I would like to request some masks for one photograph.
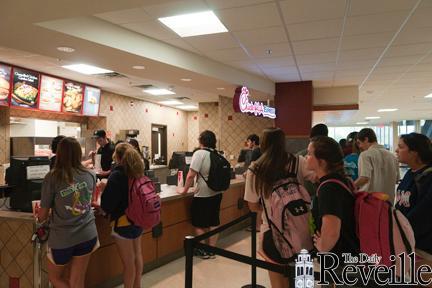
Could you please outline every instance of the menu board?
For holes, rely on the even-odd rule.
[[[65,112],[80,113],[81,111],[82,106],[83,102],[83,85],[81,84],[69,81],[65,81],[64,84],[63,105],[63,111]]]
[[[59,112],[61,111],[62,94],[63,88],[63,80],[43,75],[42,74],[41,81],[40,92],[39,109],[44,110]]]
[[[0,105],[8,105],[8,98],[10,90],[10,79],[11,67],[6,65],[0,64]]]
[[[98,115],[100,102],[101,90],[97,88],[86,86],[85,89],[85,93],[83,110],[83,114],[89,116],[96,116]]]
[[[38,99],[39,93],[38,89],[39,87],[39,73],[20,68],[14,68],[13,73],[13,85],[11,103],[12,106],[18,106],[28,108],[36,108],[38,103]]]

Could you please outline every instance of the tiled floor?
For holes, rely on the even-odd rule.
[[[193,283],[193,288],[218,288],[222,287],[231,288],[239,288],[246,284],[250,284],[250,266],[218,256],[216,259],[203,260],[194,258]],[[142,280],[142,288],[150,287],[155,288],[184,288],[184,267],[185,261],[184,257],[167,264],[157,269],[143,275]],[[239,231],[221,240],[218,246],[222,248],[249,256],[251,248],[250,233],[243,231]],[[270,288],[267,272],[258,268],[257,275],[257,283]],[[119,285],[117,288],[123,287]]]

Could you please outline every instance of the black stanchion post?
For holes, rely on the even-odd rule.
[[[185,265],[185,288],[192,288],[193,278],[193,257],[194,241],[194,237],[192,236],[186,236],[184,241],[185,255],[185,260],[186,258]]]
[[[256,230],[257,217],[257,213],[251,213],[252,222],[251,225],[251,258],[255,260],[256,260],[256,250],[257,252],[256,235],[257,231]],[[251,283],[252,284],[243,286],[242,288],[265,288],[264,286],[258,285],[256,283],[256,273],[257,267],[255,262],[253,262],[251,266]]]

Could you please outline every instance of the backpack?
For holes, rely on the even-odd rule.
[[[338,184],[355,197],[355,204],[354,213],[356,224],[356,234],[359,239],[360,245],[360,251],[369,255],[376,254],[382,257],[380,263],[387,266],[396,265],[396,272],[400,271],[401,259],[397,256],[394,262],[390,258],[391,255],[398,255],[404,252],[406,256],[405,263],[409,263],[408,254],[414,251],[415,242],[412,228],[406,217],[399,211],[392,206],[390,202],[385,201],[387,194],[379,192],[356,192],[353,194],[346,184],[336,179],[330,179],[321,183],[318,189],[319,190],[323,184],[332,182]],[[409,272],[409,267],[405,267],[405,273]],[[395,274],[401,276],[399,272]]]
[[[231,166],[229,162],[225,158],[225,157],[220,154],[215,150],[203,148],[205,149],[202,149],[210,152],[210,167],[209,174],[206,180],[200,172],[199,174],[203,179],[206,183],[209,188],[214,191],[224,191],[228,189],[230,185],[231,177]]]
[[[264,208],[265,213],[271,232],[274,243],[281,257],[285,259],[291,258],[303,249],[312,250],[313,246],[312,239],[309,229],[310,204],[311,200],[309,194],[306,190],[298,181],[297,177],[299,161],[297,156],[294,164],[284,178],[278,181],[273,185],[273,189],[269,201],[270,210],[268,212],[262,196],[261,198],[261,204]]]
[[[144,229],[150,229],[159,224],[160,220],[161,200],[157,193],[153,182],[146,176],[134,179],[129,179],[129,202],[125,213],[128,219],[133,222],[133,224]]]

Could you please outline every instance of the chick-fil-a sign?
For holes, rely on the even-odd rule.
[[[272,107],[267,106],[262,103],[257,101],[253,102],[249,100],[249,91],[246,86],[236,88],[234,97],[233,102],[233,107],[235,112],[250,113],[254,114],[256,116],[260,116],[269,118],[274,119],[276,118],[276,109]]]

